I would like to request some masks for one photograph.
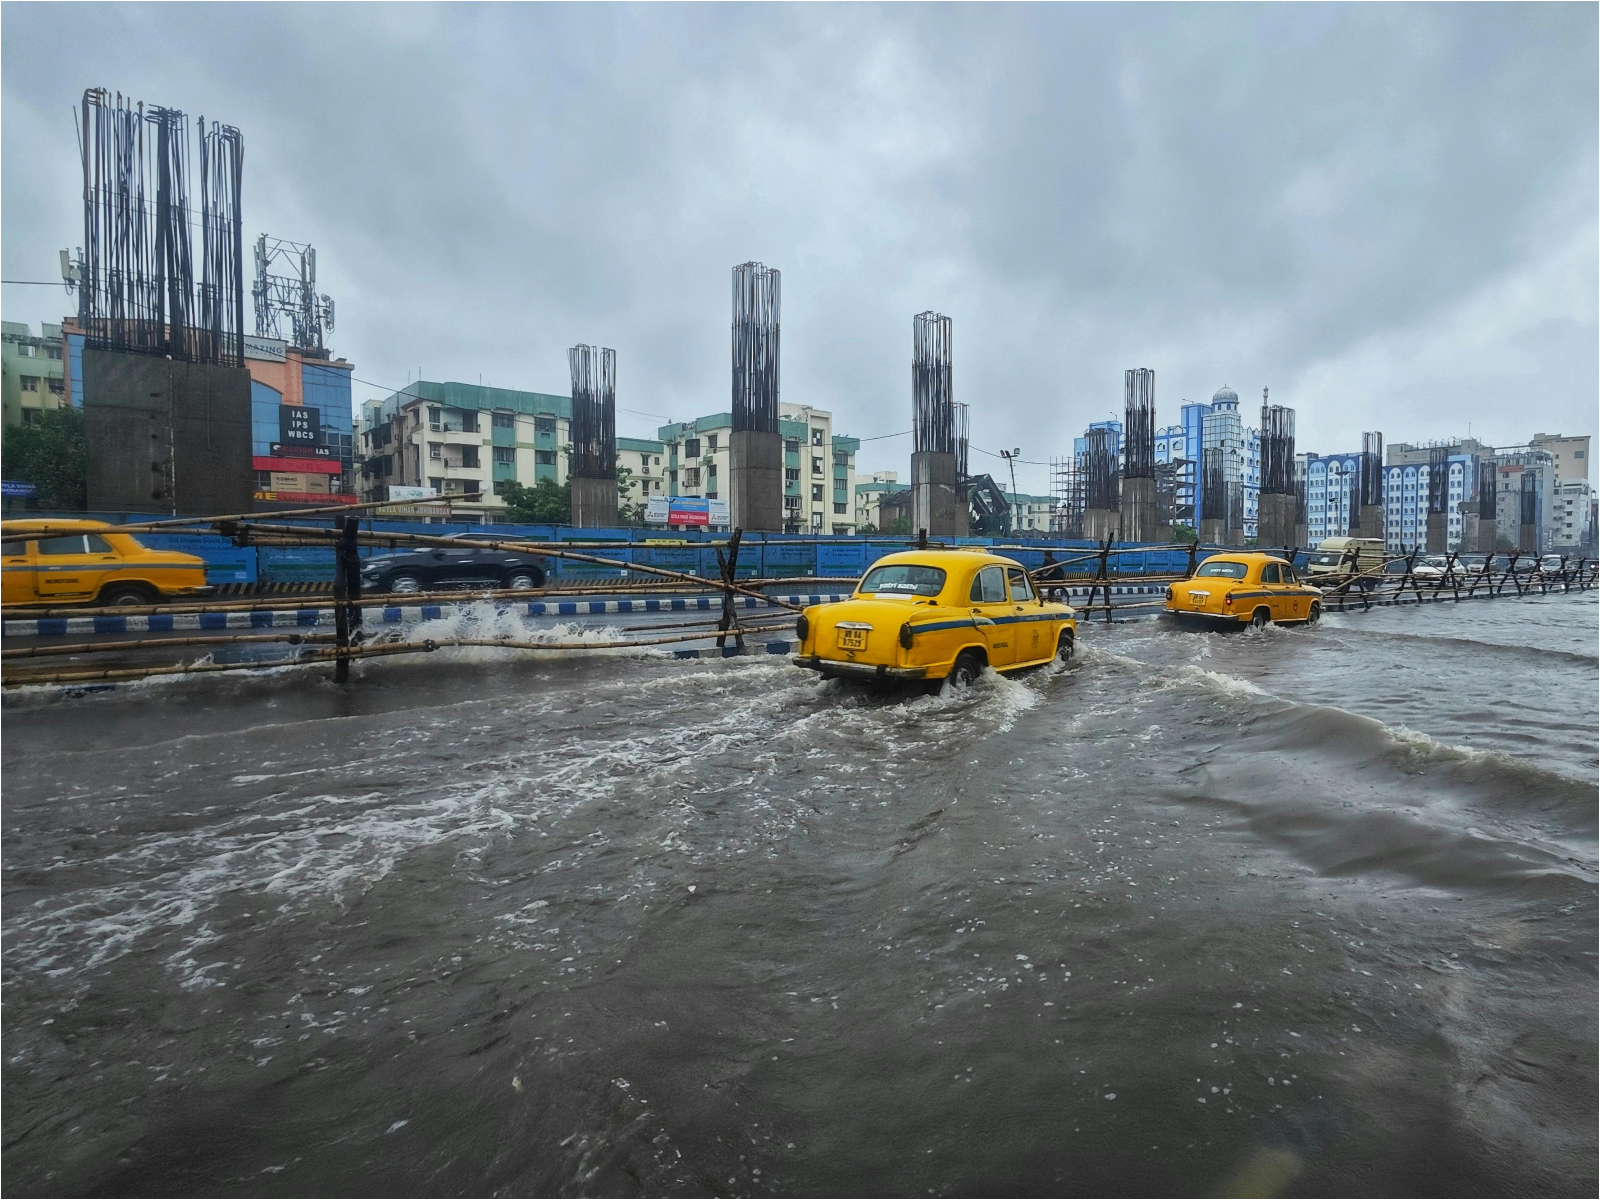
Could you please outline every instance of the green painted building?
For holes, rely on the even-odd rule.
[[[66,406],[63,365],[63,343],[61,325],[45,323],[41,325],[42,336],[34,337],[28,324],[14,322],[0,322],[0,395],[3,399],[3,424],[8,427],[34,422],[40,412]]]

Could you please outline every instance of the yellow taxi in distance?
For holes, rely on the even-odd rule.
[[[90,603],[100,606],[133,606],[154,604],[165,598],[206,596],[214,590],[206,584],[205,561],[196,555],[147,548],[131,535],[117,532],[117,526],[98,521],[32,519],[0,522],[1,601],[6,605],[46,603]]]
[[[888,681],[950,681],[958,686],[972,683],[987,666],[1004,673],[1071,656],[1077,625],[1072,607],[1043,600],[1022,565],[982,550],[896,552],[881,558],[867,570],[849,600],[807,608],[796,623],[800,646],[794,664],[833,677]]]
[[[1300,582],[1292,566],[1281,558],[1263,553],[1243,552],[1215,555],[1204,560],[1192,578],[1169,585],[1166,594],[1165,610],[1181,619],[1259,626],[1271,623],[1299,622],[1314,623],[1321,617],[1321,590]]]

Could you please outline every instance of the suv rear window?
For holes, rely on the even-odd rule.
[[[1196,574],[1196,578],[1220,578],[1243,579],[1247,571],[1247,564],[1234,562],[1208,562],[1201,565]]]
[[[940,568],[910,564],[893,564],[873,568],[864,576],[857,590],[861,593],[901,594],[925,596],[936,596],[942,591],[947,573]]]

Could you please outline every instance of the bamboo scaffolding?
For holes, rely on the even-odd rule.
[[[173,638],[143,638],[130,640],[48,645],[0,650],[0,660],[14,660],[63,655],[121,652],[133,649],[158,649],[191,646],[213,646],[260,643],[312,644],[332,642],[334,635],[330,633],[299,633],[286,629],[281,633],[222,635],[209,635]]]

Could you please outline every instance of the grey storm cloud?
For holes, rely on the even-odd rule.
[[[244,133],[246,229],[316,244],[323,287],[339,302],[335,350],[355,363],[361,396],[381,394],[417,375],[564,392],[566,347],[582,340],[618,349],[621,433],[728,408],[730,267],[757,258],[784,272],[783,398],[833,409],[840,430],[868,438],[909,429],[911,316],[930,307],[954,317],[957,397],[973,405],[973,443],[988,450],[1020,446],[1034,464],[1066,452],[1083,425],[1120,409],[1124,367],[1155,367],[1160,421],[1224,385],[1297,408],[1301,449],[1355,449],[1362,428],[1409,440],[1465,433],[1508,444],[1539,430],[1593,431],[1597,392],[1597,11],[1594,5],[695,6],[7,5],[2,14],[4,278],[53,278],[57,249],[81,243],[80,180],[71,110],[87,85],[237,124]],[[69,308],[61,293],[7,286],[9,319],[56,320]],[[910,439],[888,438],[863,447],[862,469],[904,467]],[[1018,484],[1043,491],[1046,469],[1027,465]]]

